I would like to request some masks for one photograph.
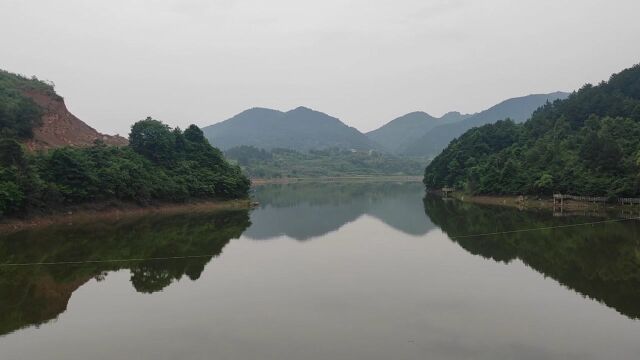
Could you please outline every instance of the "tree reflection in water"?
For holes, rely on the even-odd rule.
[[[493,260],[507,263],[518,259],[537,271],[586,296],[602,303],[633,319],[640,319],[640,221],[634,220],[505,234],[473,237],[455,237],[461,235],[549,227],[574,223],[582,223],[601,219],[578,217],[559,218],[546,211],[520,211],[506,207],[478,205],[456,201],[446,201],[440,198],[428,195],[424,199],[424,207],[427,217],[463,248],[469,252]]]
[[[131,283],[138,292],[151,293],[162,290],[185,275],[192,280],[197,280],[212,257],[219,255],[224,247],[231,239],[238,238],[250,224],[248,210],[237,211],[173,215],[152,215],[134,219],[73,226],[54,226],[43,229],[22,231],[0,238],[0,263],[58,262],[127,259],[141,259],[203,255],[207,256],[193,258],[165,260],[100,262],[64,265],[18,266],[0,267],[0,336],[30,325],[37,325],[55,318],[66,309],[71,293],[92,278],[103,279],[106,273],[128,268],[131,273]]]

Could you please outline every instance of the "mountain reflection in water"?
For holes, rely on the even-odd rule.
[[[420,236],[435,228],[429,219],[425,219],[422,201],[423,185],[418,183],[373,182],[369,183],[347,182],[337,183],[298,183],[283,185],[265,185],[255,189],[255,197],[260,203],[260,209],[253,212],[251,218],[252,226],[245,232],[245,236],[254,239],[267,239],[283,235],[302,241],[321,236],[336,230],[364,215],[373,216],[393,228],[409,235]]]

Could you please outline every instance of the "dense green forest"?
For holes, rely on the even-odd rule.
[[[452,186],[472,193],[493,194],[549,194],[557,192],[587,195],[616,196],[640,196],[640,64],[612,76],[608,82],[603,82],[596,86],[586,85],[566,99],[547,104],[535,111],[530,120],[521,125],[508,120],[472,129],[453,142],[427,166],[423,183],[429,188]]]
[[[27,153],[16,139],[6,138],[0,139],[0,214],[17,214],[29,211],[61,207],[66,205],[97,201],[120,200],[146,204],[155,200],[162,201],[180,202],[192,199],[217,198],[234,198],[246,196],[250,183],[238,167],[228,163],[219,150],[212,147],[204,137],[201,130],[193,124],[184,131],[170,128],[159,121],[148,118],[133,125],[130,135],[130,145],[123,147],[107,146],[99,143],[87,148],[64,147],[37,153]]]
[[[363,175],[420,175],[426,162],[423,158],[412,158],[402,157],[371,151],[360,151],[342,150],[337,148],[322,150],[311,150],[303,152],[287,149],[274,149],[269,151],[251,146],[238,146],[225,152],[226,157],[238,163],[249,176],[257,178],[306,177]]]
[[[32,90],[57,97],[52,85],[34,78],[30,79],[3,71],[0,74],[0,216],[15,215],[95,201],[123,200],[146,204],[153,201],[186,201],[192,199],[215,198],[234,198],[247,196],[250,183],[238,167],[227,162],[220,151],[210,145],[199,128],[193,125],[183,131],[178,128],[172,129],[159,121],[148,118],[132,125],[129,146],[121,147],[107,146],[99,142],[90,148],[66,147],[42,152],[30,153],[23,148],[22,141],[33,137],[33,128],[39,124],[42,111],[24,92]]]

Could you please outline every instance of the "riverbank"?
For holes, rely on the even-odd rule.
[[[8,218],[0,221],[0,235],[25,229],[55,225],[73,225],[103,221],[115,221],[126,218],[133,218],[151,215],[171,215],[185,213],[200,213],[227,210],[249,209],[251,205],[250,199],[237,199],[235,200],[210,200],[176,204],[177,203],[158,203],[146,206],[125,202],[114,202],[94,204],[86,204],[68,207],[54,213],[40,214],[31,215],[24,218]]]
[[[363,176],[355,175],[353,176],[325,177],[308,177],[286,178],[255,178],[251,179],[252,186],[256,186],[272,184],[286,184],[304,182],[390,182],[394,181],[403,182],[422,182],[422,176],[369,176],[365,175]]]

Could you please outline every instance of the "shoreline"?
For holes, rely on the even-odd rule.
[[[115,221],[126,218],[138,218],[154,214],[171,215],[185,213],[196,213],[246,209],[251,209],[251,199],[221,200],[207,200],[184,203],[161,203],[145,206],[127,202],[92,204],[85,204],[61,209],[55,212],[31,215],[24,218],[11,218],[3,219],[0,223],[0,235],[6,234],[28,229],[57,225],[75,225],[98,221]]]
[[[382,182],[389,181],[412,182],[422,182],[423,176],[405,175],[354,175],[348,176],[320,177],[308,177],[286,178],[255,178],[251,179],[252,186],[256,186],[276,184],[286,184],[306,182]]]
[[[252,208],[252,198],[225,200],[205,200],[180,203],[161,202],[148,205],[141,205],[129,202],[116,201],[97,203],[89,203],[70,206],[38,213],[29,214],[24,217],[11,217],[0,219],[0,235],[16,232],[22,230],[56,225],[73,224],[80,224],[97,221],[114,221],[126,218],[135,218],[155,214],[163,214],[167,215],[185,213],[191,213],[228,210],[248,209]],[[310,183],[311,182],[363,182],[392,181],[415,182],[422,181],[422,177],[418,176],[356,176],[324,177],[277,178],[265,179],[251,179],[251,187],[272,184]]]

